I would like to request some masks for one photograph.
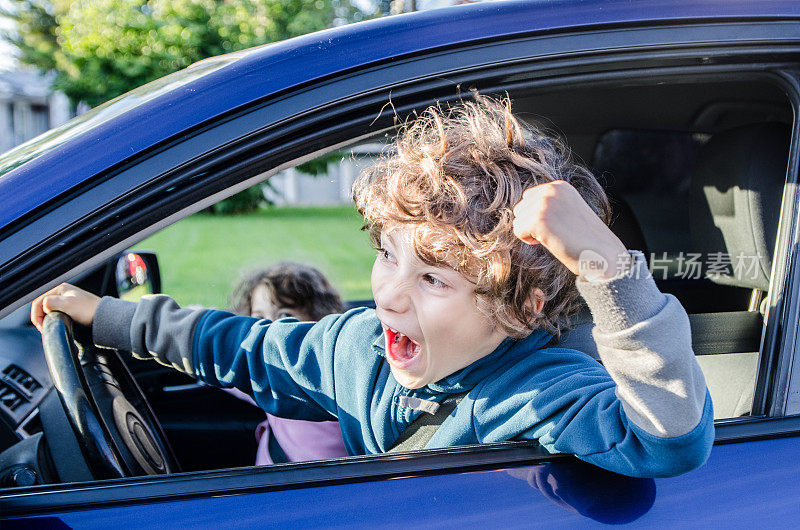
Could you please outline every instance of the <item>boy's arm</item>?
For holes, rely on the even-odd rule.
[[[259,406],[269,413],[279,416],[320,421],[335,419],[336,412],[334,394],[332,359],[333,346],[340,327],[336,318],[328,318],[319,323],[281,322],[275,323],[213,310],[180,308],[176,302],[166,295],[145,296],[136,304],[106,297],[101,300],[94,317],[93,338],[97,345],[130,351],[138,358],[155,359],[214,386],[237,388],[251,395]]]
[[[703,374],[693,352],[688,318],[682,306],[673,296],[661,293],[653,281],[642,253],[634,251],[631,255],[633,259],[631,268],[611,279],[589,281],[579,277],[576,284],[592,313],[595,324],[593,333],[601,360],[616,383],[616,392],[629,419],[648,433],[661,438],[671,438],[684,435],[697,427],[703,415],[707,397],[707,388]]]
[[[659,291],[648,272],[642,253],[630,253],[572,186],[561,180],[528,188],[514,210],[514,233],[528,244],[541,244],[578,277],[576,284],[593,314],[596,325],[594,332],[599,354],[608,372],[600,372],[598,367],[580,367],[580,363],[565,359],[564,372],[551,379],[552,372],[541,372],[534,376],[534,398],[540,410],[550,410],[532,428],[512,435],[536,438],[552,451],[574,452],[584,459],[607,468],[634,475],[672,475],[697,467],[707,458],[713,439],[713,412],[703,376],[692,350],[688,317],[676,299]],[[569,357],[563,349],[560,354]]]
[[[674,297],[661,293],[656,287],[640,252],[631,252],[632,268],[617,278],[595,282],[579,280],[578,285],[595,317],[596,326],[593,332],[604,367],[585,354],[566,348],[544,348],[524,357],[518,369],[488,381],[476,396],[473,414],[478,441],[489,442],[510,439],[535,439],[550,452],[571,453],[588,462],[616,472],[634,476],[673,476],[698,467],[707,459],[714,439],[713,410],[702,373],[692,351],[688,316]]]
[[[109,297],[102,298],[97,306],[92,327],[93,342],[100,346],[109,347],[131,352],[135,358],[144,360],[153,359],[160,363],[174,368],[196,378],[193,360],[193,339],[197,324],[208,310],[182,308],[172,299],[166,296],[146,296],[138,304]]]
[[[693,353],[688,318],[678,300],[659,291],[650,275],[641,252],[629,253],[621,242],[582,198],[575,188],[562,180],[530,187],[514,209],[514,228],[516,236],[530,244],[541,244],[577,276],[576,285],[592,312],[596,326],[593,332],[601,359],[617,385],[617,394],[631,420],[650,434],[665,438],[683,435],[697,426],[703,414],[707,391],[703,375]]]

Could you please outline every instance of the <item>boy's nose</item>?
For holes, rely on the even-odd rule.
[[[404,312],[408,309],[410,300],[406,288],[402,282],[390,280],[385,280],[375,292],[375,301],[377,305],[385,310],[400,313]]]

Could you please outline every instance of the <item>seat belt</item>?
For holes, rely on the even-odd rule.
[[[764,323],[763,316],[757,311],[735,311],[733,312],[705,313],[689,314],[692,344],[695,355],[705,355],[758,352]],[[600,361],[596,343],[592,333],[594,326],[589,316],[584,313],[579,313],[575,320],[574,327],[563,334],[560,340],[554,337],[548,346],[574,349],[583,352]]]
[[[439,403],[437,410],[432,414],[424,412],[417,417],[401,434],[392,446],[386,453],[405,452],[423,449],[427,444],[442,424],[456,408],[460,402],[468,392],[466,391],[461,393],[451,394]]]
[[[756,311],[737,311],[731,312],[690,314],[689,318],[691,330],[693,348],[695,355],[704,355],[759,352],[764,322],[762,315]]]

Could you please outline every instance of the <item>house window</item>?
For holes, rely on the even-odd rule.
[[[48,106],[39,104],[32,104],[30,108],[31,110],[31,122],[30,137],[36,136],[50,129],[49,109]]]

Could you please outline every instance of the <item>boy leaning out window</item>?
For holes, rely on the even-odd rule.
[[[137,304],[92,295],[65,284],[39,297],[32,306],[32,321],[40,328],[45,313],[58,309],[91,328],[97,345],[128,350],[142,358],[155,358],[210,384],[241,389],[270,415],[315,421],[338,420],[348,454],[381,453],[391,449],[411,423],[457,395],[460,400],[426,444],[430,448],[516,439],[535,439],[550,452],[566,452],[609,470],[635,476],[672,476],[702,465],[713,443],[713,413],[704,378],[692,352],[688,317],[676,299],[657,290],[640,251],[628,250],[608,228],[609,206],[602,188],[588,171],[571,161],[568,151],[556,140],[520,123],[510,112],[510,102],[481,97],[446,110],[434,106],[401,132],[390,155],[360,175],[354,186],[354,198],[378,251],[371,280],[376,309],[359,308],[312,323],[283,319],[273,322],[212,310],[183,309],[165,295],[147,297]],[[603,365],[581,352],[552,346],[578,307],[581,295],[597,323],[593,333]]]

